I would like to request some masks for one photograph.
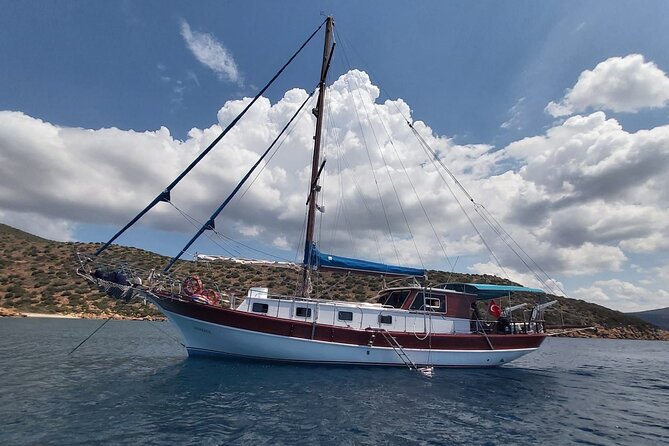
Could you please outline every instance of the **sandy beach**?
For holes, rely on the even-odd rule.
[[[72,313],[48,313],[26,312],[19,311],[11,308],[6,308],[0,307],[0,317],[18,317],[41,318],[72,319],[103,319],[110,318],[117,320],[165,320],[161,317],[128,317],[115,314]]]
[[[17,315],[22,317],[39,318],[57,318],[74,319],[78,319],[82,317],[70,314],[54,314],[38,313],[26,312],[22,312]]]
[[[23,312],[12,309],[4,308],[0,308],[0,317],[19,317],[42,318],[55,318],[74,319],[78,319],[82,317],[80,315],[64,313],[64,314],[45,313],[27,312]]]

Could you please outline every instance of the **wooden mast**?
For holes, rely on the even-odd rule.
[[[314,233],[317,205],[317,195],[320,188],[318,185],[319,176],[323,166],[319,168],[321,161],[321,138],[324,113],[324,102],[326,91],[326,80],[334,45],[332,42],[332,36],[334,21],[332,17],[328,16],[326,20],[326,27],[321,74],[319,84],[319,92],[317,106],[313,111],[317,118],[316,125],[309,195],[307,200],[308,208],[305,248],[305,253],[301,292],[303,297],[308,297],[310,284],[310,264]]]

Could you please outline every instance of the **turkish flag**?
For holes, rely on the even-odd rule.
[[[501,317],[501,309],[496,303],[494,300],[491,300],[489,306],[488,310],[490,314],[497,318]]]

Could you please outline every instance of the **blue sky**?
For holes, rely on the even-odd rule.
[[[74,178],[61,192],[62,203],[49,210],[49,196],[38,192],[63,187],[46,181],[20,200],[8,192],[0,195],[0,221],[59,239],[104,240],[167,183],[164,179],[187,164],[190,149],[194,155],[234,104],[226,102],[254,95],[329,12],[335,17],[338,42],[329,83],[355,68],[369,74],[369,85],[383,89],[376,103],[400,99],[410,108],[412,118],[423,122],[439,153],[453,153],[452,165],[474,160],[480,171],[470,178],[467,168],[460,172],[476,199],[493,210],[501,203],[485,201],[509,191],[508,207],[500,207],[500,218],[520,241],[524,231],[533,235],[525,240],[569,294],[628,311],[669,305],[668,287],[654,277],[669,279],[665,201],[645,198],[662,190],[663,161],[652,168],[633,153],[624,162],[643,180],[608,196],[600,191],[608,186],[596,173],[623,155],[612,155],[608,161],[591,166],[585,156],[609,140],[621,141],[620,154],[639,146],[663,159],[667,153],[664,137],[669,111],[664,100],[662,74],[669,70],[669,33],[666,28],[667,2],[564,2],[396,2],[269,2],[66,2],[1,1],[0,28],[0,110],[24,115],[17,121],[33,127],[19,139],[14,115],[7,115],[5,133],[0,132],[0,150],[13,160],[13,171],[24,169],[23,181],[32,181],[38,162],[62,152],[69,157],[59,171]],[[278,212],[276,228],[240,205],[227,221],[245,243],[259,247],[270,240],[270,252],[293,258],[289,221],[301,220],[301,212],[289,217]],[[280,104],[292,88],[311,89],[317,81],[322,40],[320,35],[267,93],[268,107]],[[126,235],[120,242],[172,254],[189,238],[189,229],[149,222]],[[100,184],[79,175],[80,171],[109,169],[110,159],[143,162],[125,170],[141,172],[139,166],[163,161],[160,146],[181,154],[161,171],[130,180],[118,174],[119,183]],[[223,49],[238,69],[234,78],[200,61],[187,40],[188,31],[195,39],[206,36]],[[452,229],[453,250],[462,271],[487,271],[491,259],[456,229]],[[574,152],[568,162],[584,167],[559,174],[536,153],[556,153],[595,132],[600,135],[588,150]],[[302,152],[300,160],[281,158],[266,187],[283,198],[300,186],[281,182],[281,175],[295,176],[309,160]],[[626,70],[638,69],[644,84],[611,93],[606,82]],[[535,223],[524,223],[510,214],[534,216],[521,202],[528,197],[554,212]],[[94,196],[98,189],[111,202],[109,215],[74,198],[84,189]],[[232,184],[232,174],[219,185],[210,186],[211,197],[192,205],[202,212],[225,196],[211,191]],[[73,139],[51,146],[39,132],[64,128]],[[246,149],[255,143],[242,139],[231,145],[242,173]],[[527,278],[515,262],[499,257],[515,279]],[[22,190],[5,171],[1,192]],[[443,268],[447,264],[438,255],[426,256],[427,267]],[[551,101],[571,110],[562,114],[546,111]],[[585,71],[594,71],[595,83],[579,82]],[[219,247],[203,242],[199,250],[211,252]],[[188,133],[194,127],[203,135],[200,140]],[[333,125],[347,128],[346,115]],[[566,201],[568,209],[545,204]],[[591,119],[576,126],[573,116]],[[366,84],[364,76],[344,81]],[[330,247],[345,247],[335,236]],[[572,189],[579,184],[592,195]],[[594,180],[580,182],[590,171]],[[637,131],[654,130],[648,138]],[[256,203],[273,210],[271,203]]]
[[[106,126],[140,130],[167,127],[180,138],[193,126],[206,127],[225,100],[254,94],[299,42],[320,22],[320,11],[333,13],[341,36],[355,45],[357,52],[350,55],[352,64],[377,74],[386,91],[409,102],[416,115],[427,120],[438,133],[457,137],[462,142],[508,142],[513,136],[498,126],[508,118],[507,111],[522,97],[526,97],[523,127],[528,131],[537,130],[551,122],[542,112],[547,102],[561,96],[582,71],[611,56],[640,53],[664,67],[669,60],[666,50],[668,39],[661,13],[669,8],[664,2],[644,2],[642,9],[632,2],[471,2],[421,2],[410,7],[404,2],[251,2],[202,2],[195,8],[181,2],[107,2],[101,3],[29,2],[3,2],[1,55],[6,62],[1,66],[3,103],[7,109],[20,110],[57,124],[94,128]],[[192,27],[215,34],[230,50],[244,73],[244,86],[219,82],[216,75],[194,61],[179,32],[180,20],[186,20]],[[311,85],[318,67],[304,64],[287,75],[268,96],[274,101],[289,87]],[[165,75],[185,82],[184,96],[177,95],[158,80]],[[635,115],[627,117],[631,125],[643,127]],[[199,86],[188,79],[188,71],[197,75]],[[309,56],[319,53],[320,45],[313,45]]]

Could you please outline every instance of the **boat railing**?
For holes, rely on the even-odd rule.
[[[290,295],[274,294],[268,294],[268,298],[276,299],[281,300],[289,300],[298,302],[313,303],[333,303],[334,301],[330,299],[307,297]],[[363,302],[357,302],[351,301],[350,304],[356,306],[360,307],[379,308],[393,308],[395,307]]]
[[[522,334],[543,333],[545,330],[545,320],[537,320],[506,323],[500,324],[500,320],[472,320],[471,332],[492,334],[496,333],[501,334]]]
[[[77,252],[76,256],[79,264],[76,270],[78,275],[94,283],[106,293],[112,297],[127,300],[136,295],[145,296],[141,293],[154,293],[162,297],[167,297],[179,300],[190,300],[190,296],[184,291],[184,280],[189,276],[183,276],[173,273],[158,272],[154,269],[148,269],[123,261],[104,259],[87,254]],[[224,306],[229,305],[234,308],[236,301],[234,294],[222,291],[219,284],[207,279],[205,289],[211,289],[219,295],[218,304]]]

